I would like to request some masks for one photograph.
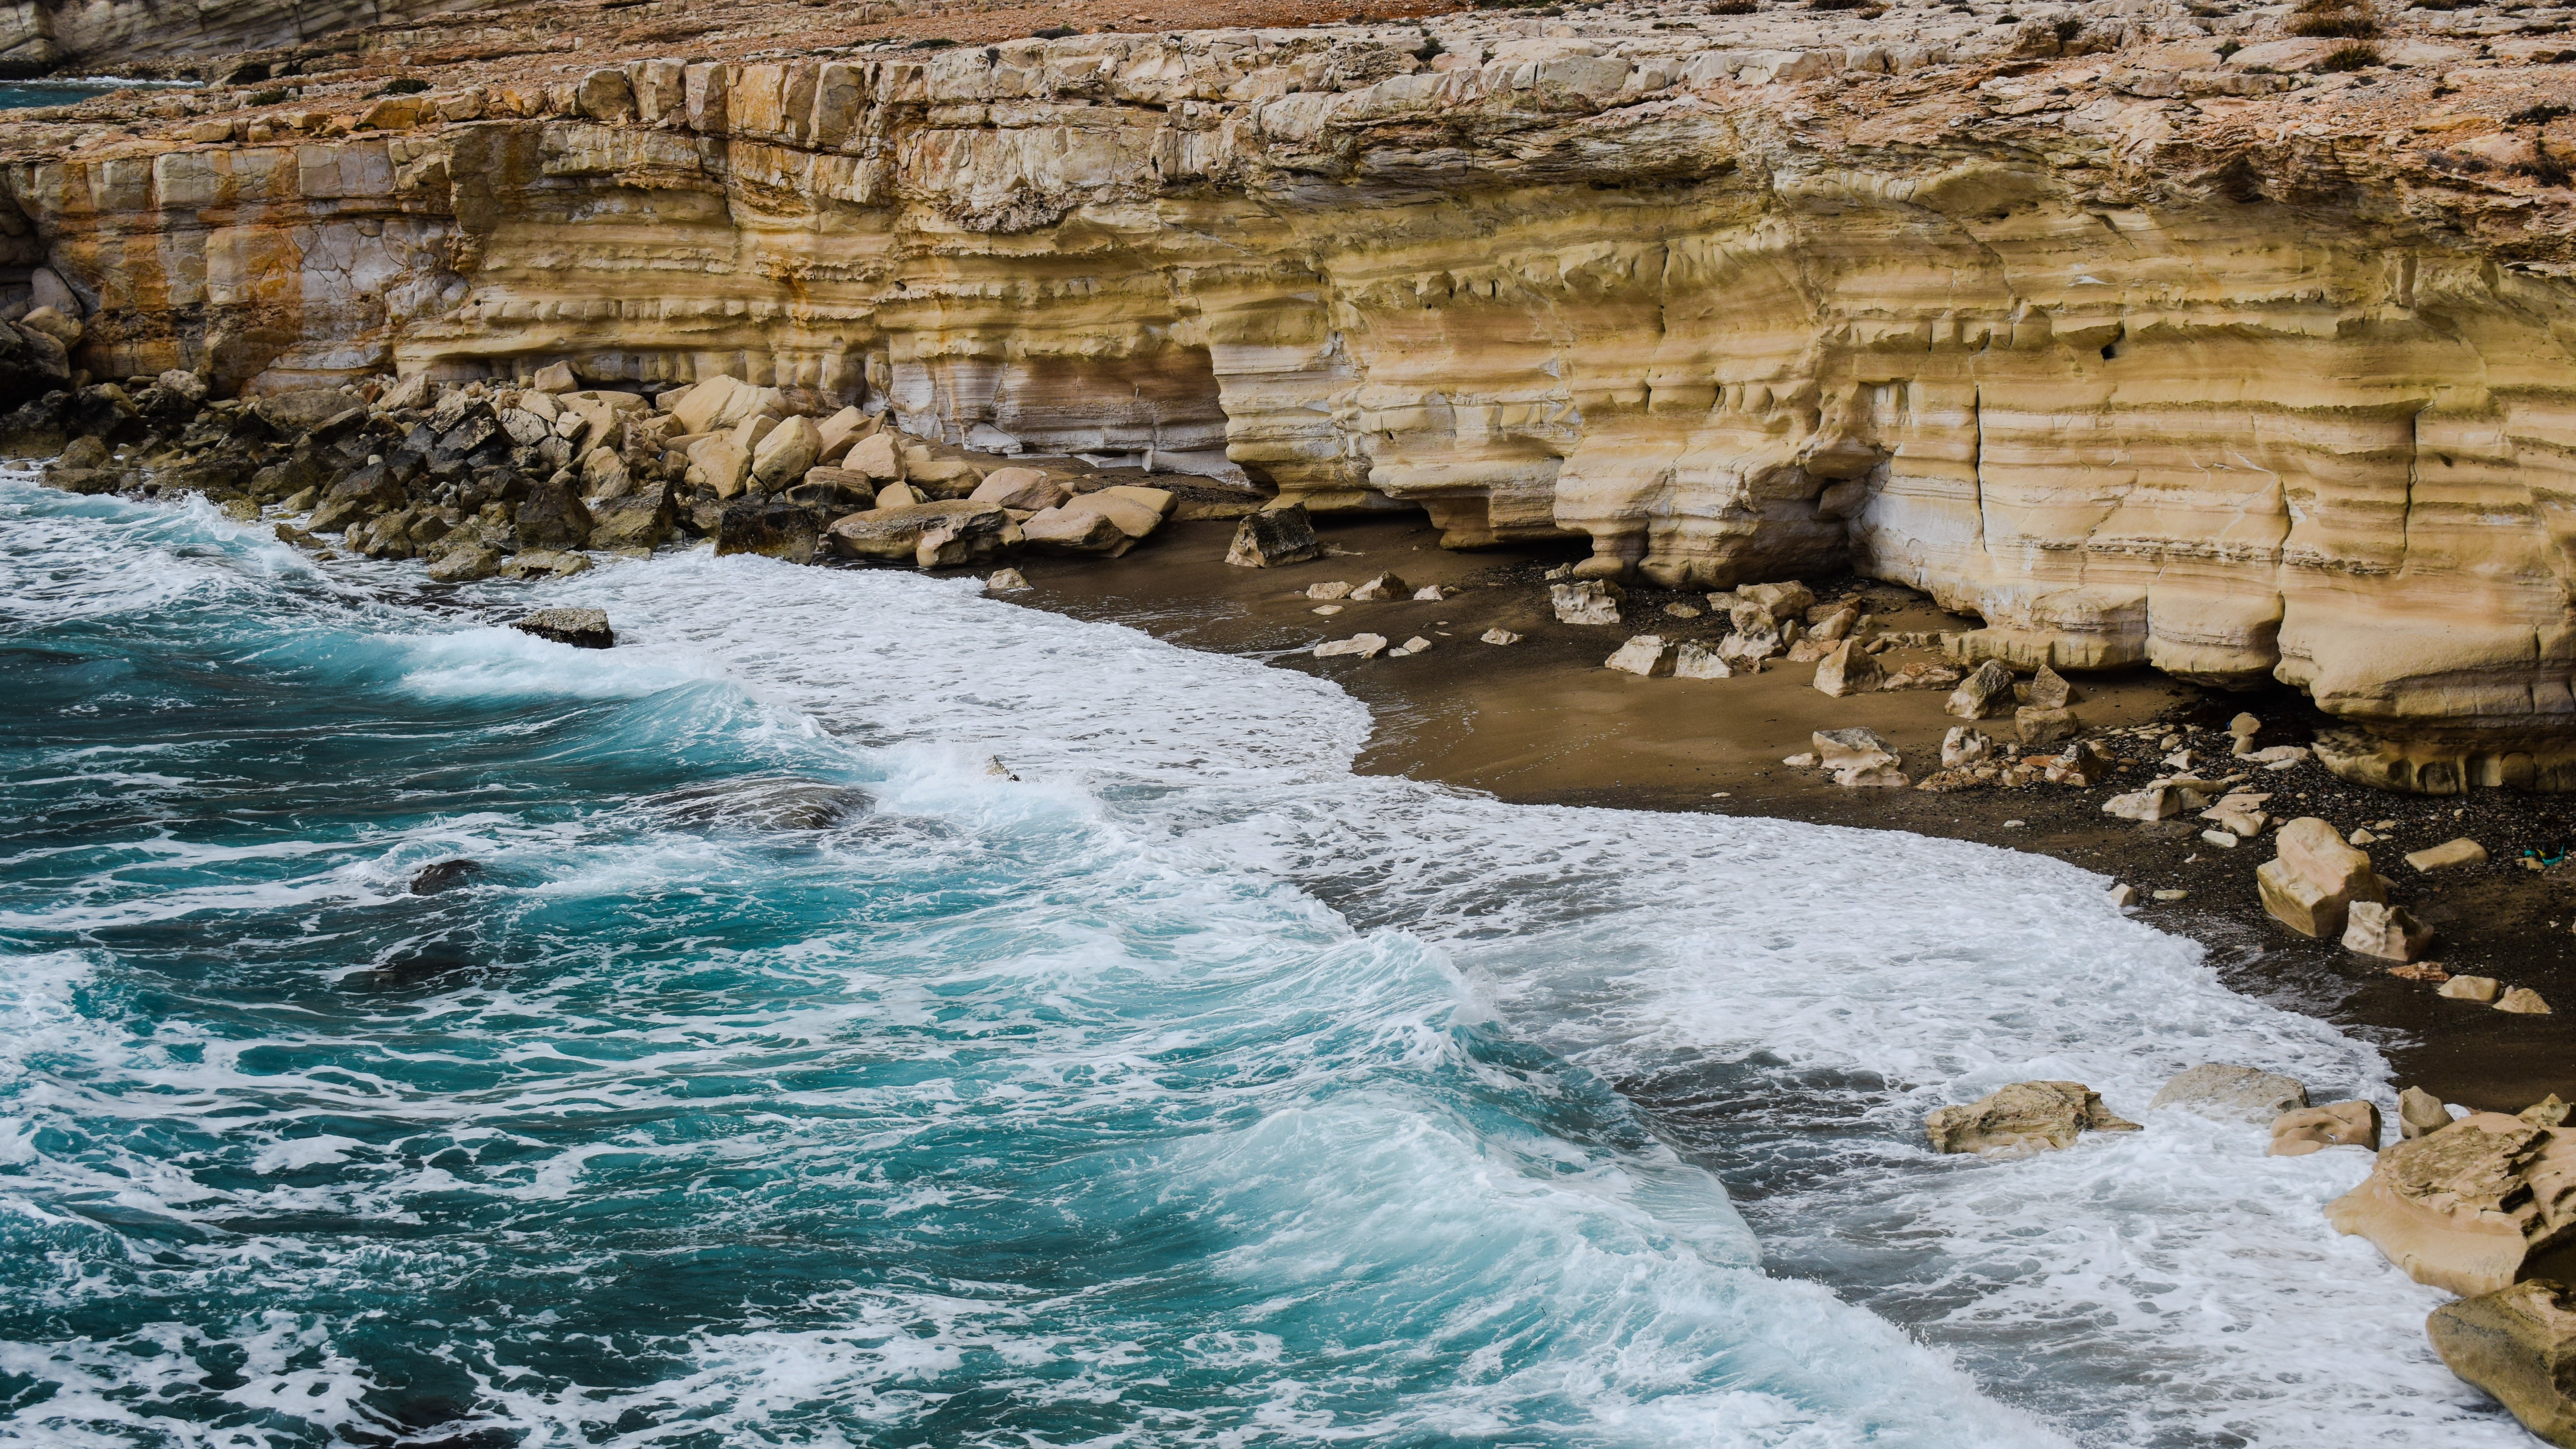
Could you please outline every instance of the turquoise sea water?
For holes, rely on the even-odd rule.
[[[2026,1076],[2082,1077],[2135,1117],[2164,1074],[2208,1058],[2297,1070],[2322,1094],[2387,1089],[2377,1055],[2314,1021],[2226,994],[2192,946],[2117,915],[2082,871],[1974,845],[1759,821],[1529,808],[1348,772],[1368,719],[1328,682],[982,598],[969,583],[691,555],[619,563],[546,587],[427,588],[410,564],[316,563],[209,512],[0,487],[0,1439],[97,1445],[1406,1444],[1586,1445],[2507,1444],[2520,1434],[2431,1360],[2418,1325],[2435,1301],[2316,1216],[2368,1166],[2358,1151],[2267,1160],[2256,1132],[2160,1115],[2147,1132],[2017,1164],[1931,1159],[1917,1144],[1922,1111]],[[577,652],[495,626],[538,600],[608,607],[621,646]],[[422,867],[475,861],[456,888],[411,894]]]

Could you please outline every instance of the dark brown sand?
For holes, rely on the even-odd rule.
[[[2387,976],[2384,963],[2291,934],[2260,911],[2252,873],[2273,854],[2268,834],[2226,851],[2201,842],[2199,820],[2140,826],[2101,813],[2102,800],[2149,779],[2152,764],[2135,764],[2092,789],[2044,784],[1940,792],[1839,788],[1821,773],[1783,766],[1815,730],[1867,725],[1897,745],[1918,777],[1937,765],[1946,689],[1831,698],[1811,688],[1812,665],[1790,664],[1724,681],[1642,679],[1601,667],[1631,633],[1715,642],[1724,621],[1667,617],[1665,603],[1705,604],[1701,594],[1633,588],[1619,627],[1555,623],[1541,575],[1580,549],[1445,552],[1419,514],[1320,522],[1333,557],[1269,571],[1225,565],[1231,522],[1176,522],[1121,560],[1032,559],[1021,565],[1033,588],[1017,600],[1076,616],[1122,622],[1188,647],[1250,655],[1331,678],[1373,709],[1377,729],[1358,767],[1488,792],[1505,801],[1759,815],[1969,839],[2056,856],[2147,892],[2180,888],[2185,899],[2141,906],[2157,926],[2198,939],[2234,989],[2330,1020],[2383,1047],[2399,1081],[2474,1107],[2515,1111],[2551,1092],[2576,1101],[2576,1032],[2552,1016],[2519,1016],[2439,997],[2432,986]],[[2576,800],[2493,791],[2443,801],[2347,786],[2311,763],[2253,775],[2276,819],[2318,814],[2343,830],[2395,820],[2371,852],[2399,901],[2440,931],[2434,954],[2450,970],[2532,987],[2564,1011],[2576,1012],[2576,864],[2529,871],[2519,853],[2576,841]],[[2134,670],[2076,677],[2075,709],[2089,732],[2165,720],[2226,771],[2226,721],[2243,709],[2267,722],[2258,744],[2303,743],[2328,721],[2292,691],[2226,695]],[[1303,592],[1313,582],[1361,580],[1381,571],[1461,591],[1448,601],[1353,603],[1326,617]],[[1975,627],[1905,590],[1858,580],[1807,581],[1822,593],[1866,589],[1881,628],[1904,632]],[[1365,630],[1399,642],[1418,633],[1436,645],[1417,657],[1316,659],[1304,649]],[[2462,835],[2486,845],[2491,863],[2433,877],[2412,871],[2402,853]],[[1525,635],[1513,646],[1477,642],[1496,625]],[[1901,649],[1881,659],[1890,670],[1933,652]],[[1980,726],[2007,738],[2009,719]]]

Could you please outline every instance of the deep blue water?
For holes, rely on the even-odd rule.
[[[1367,717],[1329,683],[980,598],[969,583],[698,556],[622,562],[543,588],[424,589],[410,564],[316,564],[214,515],[0,486],[0,1345],[0,1437],[61,1444],[1591,1444],[2510,1443],[2514,1431],[2431,1363],[2416,1326],[2433,1300],[2315,1219],[2367,1166],[2358,1153],[2283,1160],[2195,1118],[2019,1165],[1932,1160],[1914,1138],[1923,1109],[2029,1075],[2083,1076],[2136,1116],[2164,1073],[2215,1054],[2295,1068],[2324,1090],[2384,1090],[2376,1057],[2318,1024],[2226,995],[2191,947],[2111,912],[2083,872],[1980,847],[1754,821],[1521,808],[1347,771]],[[577,652],[495,627],[536,600],[609,607],[621,647]],[[477,865],[455,889],[411,894],[418,871],[452,858]]]

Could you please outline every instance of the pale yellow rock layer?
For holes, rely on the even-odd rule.
[[[19,160],[1,178],[34,233],[15,245],[67,277],[95,311],[78,361],[105,376],[208,363],[220,382],[275,390],[387,367],[463,378],[569,359],[587,376],[674,380],[726,373],[884,406],[913,434],[1239,469],[1318,509],[1419,505],[1461,546],[1571,534],[1654,580],[1711,587],[1857,567],[1986,618],[1961,651],[2065,668],[2143,663],[2219,685],[2281,678],[2341,717],[2422,743],[2466,781],[2576,784],[2576,644],[2567,601],[2576,526],[2576,294],[2562,277],[2563,220],[2444,200],[2398,159],[2331,157],[2290,132],[2225,131],[2181,102],[2122,96],[2062,115],[2042,140],[1958,130],[1899,139],[1824,132],[1808,89],[1776,82],[1780,54],[1544,37],[1499,40],[1440,70],[1404,50],[1290,32],[1212,32],[1177,38],[1089,36],[889,60],[631,65],[568,80],[382,103],[369,132]],[[2496,229],[2520,228],[2521,262],[2501,261]],[[1942,58],[1879,55],[1879,73]]]

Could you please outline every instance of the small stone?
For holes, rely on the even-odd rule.
[[[1626,595],[1617,584],[1606,580],[1588,579],[1571,583],[1559,583],[1551,586],[1550,597],[1555,616],[1560,623],[1584,625],[1613,625],[1622,622],[1619,605]]]
[[[533,376],[531,385],[535,391],[547,394],[566,394],[578,389],[579,383],[568,363],[557,362],[539,368]]]
[[[2551,1009],[2543,998],[2529,987],[2516,987],[2504,993],[2494,1004],[2493,1009],[2516,1014],[2551,1014]]]
[[[1428,638],[1418,635],[1409,638],[1399,648],[1400,652],[1409,655],[1417,655],[1433,648],[1433,642]]]
[[[2081,730],[2080,722],[2071,711],[2062,706],[2024,706],[2016,710],[2015,719],[2019,740],[2026,745],[2043,745],[2074,738]]]
[[[2151,896],[2154,900],[2167,902],[2187,899],[2188,891],[2177,889],[2167,889],[2154,891]]]
[[[2114,884],[2106,894],[2109,903],[2116,908],[2125,908],[2134,904],[2138,898],[2138,893],[2132,886],[2125,884]]]
[[[1312,584],[1305,590],[1304,597],[1316,600],[1337,600],[1349,596],[1355,586],[1347,581],[1332,581]]]
[[[2430,946],[2434,933],[2401,908],[2365,900],[2352,902],[2341,941],[2347,950],[2401,963],[2417,961]]]
[[[2406,980],[2438,984],[2451,979],[2447,971],[2439,962],[2415,962],[2386,968],[2387,974]]]
[[[1630,639],[1604,661],[1606,668],[1644,677],[1668,677],[1675,671],[1674,650],[1658,635],[1638,635]]]
[[[2286,1112],[2273,1123],[2268,1156],[2303,1156],[2331,1146],[2355,1146],[2376,1152],[2383,1127],[2376,1105],[2366,1101],[2348,1101]]]
[[[2044,664],[2038,668],[2029,684],[2027,698],[2022,702],[2030,707],[2042,709],[2062,709],[2071,703],[2072,693],[2070,684],[2051,667]]]
[[[2348,843],[2358,847],[2378,842],[2381,838],[2365,827],[2358,827],[2347,837]]]
[[[2187,771],[2192,770],[2194,763],[2194,756],[2191,750],[2185,749],[2174,752],[2162,760],[2163,764],[2176,770]]]
[[[1361,633],[1344,640],[1328,641],[1315,646],[1312,653],[1317,657],[1356,656],[1365,659],[1373,658],[1388,647],[1388,641],[1384,636],[1368,633]]]
[[[1945,769],[1967,768],[1991,757],[1994,742],[1984,733],[1967,726],[1955,726],[1946,731],[1941,746],[1941,762]]]
[[[2479,1003],[2491,1003],[2497,999],[2500,988],[2496,979],[2478,975],[2455,975],[2440,986],[2438,993],[2442,997]]]
[[[2241,740],[2257,734],[2262,726],[2258,718],[2248,713],[2241,713],[2231,719],[2227,727],[2230,734]]]
[[[516,622],[512,627],[540,638],[581,648],[603,649],[613,647],[615,640],[606,611],[597,608],[557,607],[537,611]]]
[[[1410,586],[1394,573],[1382,573],[1350,589],[1347,596],[1353,601],[1370,602],[1400,598],[1410,593]]]
[[[1734,669],[1721,654],[1696,643],[1683,643],[1676,647],[1673,671],[1674,677],[1685,679],[1721,679],[1733,677]]]
[[[1812,683],[1815,689],[1832,697],[1845,697],[1870,690],[1880,684],[1882,675],[1876,660],[1858,647],[1855,641],[1847,639],[1836,646],[1817,666]]]
[[[996,571],[986,579],[986,592],[993,593],[1023,591],[1032,587],[1021,572],[1014,568],[1004,568]]]
[[[1521,641],[1524,635],[1499,627],[1492,627],[1479,636],[1480,641],[1492,645],[1511,645]]]
[[[2489,857],[2484,847],[2474,840],[2463,837],[2407,854],[2406,862],[2419,872],[2424,873],[2486,862]]]
[[[2441,1099],[2420,1087],[2410,1086],[2399,1095],[2399,1119],[2401,1140],[2413,1140],[2451,1125],[2453,1119]]]
[[[2179,813],[2182,807],[2181,792],[2159,783],[2143,790],[2114,796],[2105,801],[2101,808],[2103,813],[2143,823],[2163,820]]]
[[[1309,611],[1314,614],[1327,617],[1339,614],[1345,610],[1346,606],[1338,603],[1319,605]]]
[[[1428,601],[1432,602],[1445,601],[1451,594],[1440,585],[1431,584],[1422,586],[1413,592],[1412,597],[1415,601]]]
[[[1784,757],[1782,763],[1790,767],[1803,769],[1816,767],[1818,760],[1816,754],[1808,751]]]
[[[1675,602],[1663,606],[1663,612],[1670,617],[1687,620],[1702,617],[1704,611],[1697,607],[1687,603]]]
[[[2231,832],[2213,829],[2201,831],[2200,838],[2203,842],[2218,848],[2227,849],[2236,848],[2240,838]]]
[[[1944,706],[1946,713],[1962,719],[1977,720],[2002,713],[2013,704],[2013,677],[2009,668],[1999,660],[1989,659],[1982,663],[1955,688]]]
[[[1816,757],[1823,767],[1834,772],[1836,784],[1846,787],[1904,787],[1912,782],[1900,771],[1901,758],[1891,744],[1873,731],[1859,727],[1815,732],[1810,736]]]

